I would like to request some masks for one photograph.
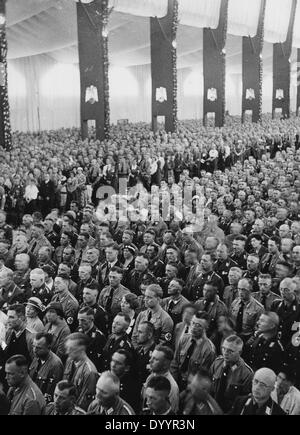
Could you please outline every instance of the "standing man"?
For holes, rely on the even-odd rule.
[[[160,286],[156,284],[152,284],[147,287],[145,294],[145,305],[147,309],[139,314],[137,318],[132,336],[132,343],[135,348],[137,347],[137,335],[138,327],[141,322],[147,321],[153,323],[155,330],[155,339],[156,343],[170,343],[172,340],[172,335],[174,323],[169,314],[164,311],[160,304],[161,299],[163,295],[163,292]]]
[[[45,333],[37,333],[34,339],[33,350],[34,358],[30,366],[29,371],[30,377],[40,389],[44,396],[47,403],[53,400],[53,396],[56,384],[62,379],[63,373],[63,365],[59,357],[51,351],[52,339],[52,335]]]
[[[120,398],[120,381],[116,375],[108,371],[102,373],[97,383],[96,388],[96,398],[90,405],[88,409],[88,415],[105,415],[109,416],[116,415],[123,415],[125,416],[136,415],[130,405]]]
[[[68,289],[69,285],[69,280],[62,276],[57,276],[54,281],[54,290],[55,292],[52,298],[51,302],[57,302],[61,304],[63,308],[64,316],[69,326],[71,331],[76,328],[77,316],[79,306],[78,302]]]
[[[173,321],[175,326],[176,325],[181,322],[182,317],[182,313],[184,306],[190,302],[183,296],[182,297],[182,293],[184,286],[184,282],[177,278],[173,278],[168,287],[168,293],[169,297],[163,299],[161,305],[164,310],[169,314]]]
[[[250,396],[238,397],[228,415],[285,415],[285,412],[271,399],[271,394],[275,387],[276,379],[276,374],[271,370],[267,368],[260,368],[254,375],[252,383],[252,393]]]
[[[207,337],[206,332],[209,326],[209,317],[207,313],[203,312],[197,312],[193,317],[190,328],[190,334],[185,335],[179,342],[175,352],[171,367],[171,371],[174,377],[178,382],[182,392],[186,387],[189,373],[196,368],[203,368],[208,370],[216,357],[215,347],[211,341]]]
[[[237,299],[232,302],[230,313],[236,323],[236,331],[238,335],[242,338],[244,342],[251,337],[254,333],[256,326],[257,321],[264,310],[263,306],[255,299],[253,298],[252,294],[253,290],[252,283],[248,278],[242,278],[238,283],[238,291],[239,295]]]
[[[267,274],[260,274],[258,278],[258,283],[259,291],[255,293],[252,295],[256,300],[262,304],[266,311],[270,311],[272,306],[273,302],[278,299],[278,295],[274,293],[271,291],[272,285],[272,279],[271,275]]]
[[[69,335],[65,343],[66,353],[68,357],[65,367],[63,379],[73,384],[77,389],[78,395],[76,405],[86,411],[87,410],[95,395],[98,376],[97,369],[87,356],[88,338],[80,332]]]
[[[28,374],[28,363],[26,359],[23,355],[15,355],[7,360],[5,367],[6,377],[9,388],[7,396],[10,402],[10,408],[9,415],[41,415],[46,405],[45,400],[42,393],[35,383],[31,379]]]
[[[86,415],[86,412],[80,408],[76,406],[77,394],[76,387],[72,384],[66,381],[60,381],[56,386],[54,394],[54,401],[48,404],[45,410],[44,415]]]
[[[152,378],[151,378],[146,386],[146,390],[145,392],[146,398],[147,408],[143,410],[142,415],[176,415],[171,406],[169,401],[169,397],[171,389],[171,385],[168,379],[163,376],[157,376]]]
[[[224,340],[222,347],[222,356],[218,357],[213,363],[210,369],[210,373],[213,379],[212,394],[225,413],[230,410],[237,396],[245,395],[250,393],[253,374],[252,370],[244,361],[241,357],[243,346],[243,340],[237,336],[232,335]]]

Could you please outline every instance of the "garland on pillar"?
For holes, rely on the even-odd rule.
[[[225,22],[223,30],[223,36],[222,40],[224,41],[223,47],[221,52],[222,60],[222,76],[223,74],[222,81],[222,124],[224,127],[225,123],[226,99],[226,47],[228,23],[229,2],[230,1],[226,0],[226,5],[224,13],[225,13]]]
[[[178,14],[178,0],[174,0],[173,13],[172,36],[172,61],[173,83],[173,119],[175,131],[177,131],[178,121],[177,117],[178,113],[178,107],[177,94],[178,90],[177,69],[177,45],[176,40],[179,21]]]
[[[261,20],[261,27],[259,30],[259,96],[258,94],[259,102],[258,100],[259,108],[259,121],[263,120],[262,119],[262,100],[263,94],[262,96],[263,78],[263,57],[262,52],[263,54],[264,38],[264,26],[265,16],[266,6],[266,2],[264,2]]]
[[[108,38],[108,31],[109,11],[108,6],[109,0],[104,0],[102,3],[103,7],[102,16],[102,36],[104,68],[104,98],[105,116],[104,129],[105,133],[105,137],[108,138],[110,131],[110,103],[109,80],[109,61]]]
[[[0,109],[2,112],[2,125],[0,128],[1,135],[0,139],[1,144],[5,149],[10,150],[12,146],[11,126],[10,121],[10,113],[8,95],[7,67],[7,45],[5,23],[0,26]]]

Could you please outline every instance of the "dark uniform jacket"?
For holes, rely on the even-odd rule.
[[[237,397],[233,406],[228,415],[286,415],[284,411],[270,398],[264,406],[259,409],[255,406],[251,395],[249,396]]]
[[[226,260],[217,260],[214,264],[214,271],[221,277],[223,281],[225,286],[229,285],[228,278],[229,271],[232,267],[236,267],[238,266],[236,262],[233,259],[229,258]]]
[[[3,311],[7,312],[9,306],[18,303],[23,303],[27,300],[26,299],[24,292],[13,282],[9,285],[9,287],[5,289],[4,288],[0,289],[0,309]]]
[[[276,374],[282,366],[285,355],[283,347],[277,336],[273,337],[269,339],[265,339],[262,334],[252,336],[246,344],[243,354],[244,358],[254,371],[264,367],[272,369]]]
[[[92,306],[89,306],[84,303],[80,306],[80,310],[83,308],[88,306],[90,308],[94,310],[94,317],[95,315],[94,322],[95,326],[106,336],[107,336],[108,330],[108,316],[104,309],[100,305],[96,304]]]
[[[218,294],[222,299],[223,295],[224,287],[224,283],[221,277],[213,271],[206,273],[200,273],[200,274],[192,285],[190,295],[188,295],[188,299],[189,299],[194,302],[203,297],[203,291],[204,285],[208,282],[212,282],[217,286],[218,290]]]
[[[15,331],[9,329],[6,334],[6,344],[7,346],[4,352],[5,354],[5,361],[11,357],[15,355],[21,355],[25,356],[28,362],[30,363],[33,357],[33,353],[32,348],[34,336],[29,330],[25,329],[20,333],[16,335]]]
[[[230,258],[235,262],[240,269],[245,270],[247,269],[247,255],[245,251],[244,253],[240,254],[231,254]]]
[[[106,370],[109,370],[112,355],[119,349],[123,349],[127,351],[131,354],[133,355],[133,347],[126,333],[121,337],[117,337],[113,334],[110,335],[104,348],[104,365]]]
[[[97,369],[100,374],[105,369],[104,364],[104,359],[103,355],[104,349],[106,343],[106,339],[103,333],[94,326],[89,332],[85,332],[80,328],[78,328],[78,332],[82,332],[89,337],[90,341],[86,352],[88,357],[93,363]]]
[[[51,351],[46,361],[41,361],[36,356],[33,360],[29,368],[29,373],[31,378],[36,384],[40,389],[44,396],[47,402],[53,401],[53,396],[56,385],[62,378],[64,369],[62,362],[58,356]]]
[[[133,293],[139,296],[141,293],[140,289],[140,285],[143,280],[143,279],[148,278],[156,282],[156,278],[154,276],[151,272],[147,270],[144,272],[139,272],[134,269],[129,274],[127,278],[123,283],[123,285],[127,288]]]
[[[293,302],[290,307],[286,306],[284,301],[280,299],[276,299],[272,304],[271,311],[275,312],[278,314],[280,321],[278,335],[283,346],[287,346],[289,343],[294,333],[293,327],[295,323],[299,322],[300,314],[300,306],[296,299]]]
[[[129,289],[120,284],[120,286],[114,289],[113,290],[113,294],[110,306],[108,308],[107,304],[108,305],[109,298],[112,288],[111,286],[104,287],[100,294],[98,302],[101,307],[107,312],[109,319],[109,320],[111,324],[113,319],[121,310],[121,302],[123,298],[125,295],[130,293]]]
[[[30,295],[30,297],[36,297],[40,299],[44,306],[47,306],[50,302],[53,296],[51,291],[47,288],[45,284],[44,284],[39,288],[31,288]]]
[[[253,372],[251,368],[246,364],[241,357],[238,362],[230,368],[229,372],[227,376],[226,388],[223,397],[222,405],[220,402],[219,404],[222,408],[224,412],[228,412],[231,408],[237,396],[249,394],[251,391]],[[217,398],[218,393],[220,386],[220,380],[222,376],[225,365],[224,358],[221,356],[215,360],[210,368],[210,373],[212,377],[213,381],[212,388],[212,393],[213,397]]]
[[[150,373],[149,361],[153,351],[154,351],[156,344],[157,343],[153,342],[151,344],[145,347],[140,345],[136,348],[136,366],[138,377],[140,384],[143,384],[146,380]]]

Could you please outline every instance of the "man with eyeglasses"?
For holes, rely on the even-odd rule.
[[[271,399],[271,394],[275,387],[276,379],[276,374],[271,370],[267,368],[260,368],[254,375],[252,383],[252,392],[250,396],[243,397],[241,396],[236,399],[234,404],[228,415],[286,415],[284,411]]]
[[[251,280],[246,278],[242,278],[238,283],[238,292],[239,296],[235,299],[231,305],[230,313],[236,323],[236,330],[237,334],[242,338],[244,342],[251,337],[254,333],[257,321],[264,310],[264,307],[252,296],[252,292],[253,288]]]
[[[253,370],[257,370],[263,367],[267,367],[273,370],[277,373],[285,356],[283,347],[278,337],[279,316],[276,313],[267,311],[262,313],[258,321],[258,325],[257,330],[254,335],[250,338],[246,344],[243,356],[246,362],[251,366]]]
[[[231,336],[225,339],[222,346],[222,355],[215,360],[210,368],[210,372],[213,381],[212,386],[212,395],[225,413],[230,410],[237,396],[249,394],[251,390],[251,384],[253,376],[253,371],[244,361],[241,357],[243,346],[243,342],[241,338],[232,334]]]

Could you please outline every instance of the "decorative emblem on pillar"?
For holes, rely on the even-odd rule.
[[[207,94],[207,98],[208,100],[213,102],[217,100],[217,89],[213,88],[209,88]]]
[[[284,90],[282,89],[277,89],[276,92],[276,98],[277,100],[281,100],[284,99]]]
[[[165,101],[167,101],[167,92],[166,88],[162,87],[156,89],[156,101],[163,103]]]
[[[98,91],[96,87],[92,85],[86,88],[85,97],[85,102],[88,103],[93,104],[99,101],[98,95]]]
[[[254,89],[250,88],[251,89],[247,89],[246,92],[246,100],[250,100],[250,101],[255,99],[255,93]]]

